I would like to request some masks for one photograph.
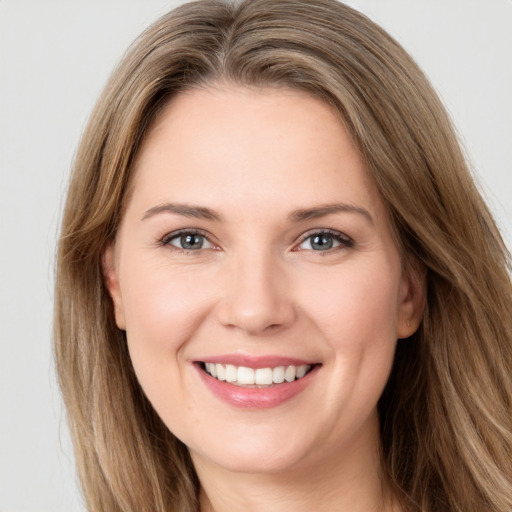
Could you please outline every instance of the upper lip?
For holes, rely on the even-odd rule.
[[[223,354],[225,355],[206,356],[203,358],[197,358],[194,362],[225,364],[230,364],[236,366],[241,366],[255,369],[262,368],[284,366],[292,366],[311,365],[318,364],[318,361],[313,361],[278,355],[270,355],[256,356],[245,354]]]

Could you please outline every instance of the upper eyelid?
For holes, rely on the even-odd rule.
[[[344,249],[350,249],[355,247],[355,242],[353,238],[340,231],[328,228],[323,229],[314,229],[304,233],[294,245],[291,250],[292,252],[305,251],[312,251],[311,249],[301,249],[300,246],[307,240],[316,235],[329,235],[336,239],[340,246],[333,247],[324,251],[313,251],[315,253],[326,255]]]
[[[309,230],[301,235],[300,235],[299,239],[299,243],[304,241],[312,236],[320,234],[328,234],[339,238],[344,240],[353,242],[353,240],[350,236],[345,233],[338,230],[333,229],[329,228],[321,228]]]
[[[206,231],[199,228],[182,228],[165,234],[165,235],[159,238],[159,242],[165,245],[167,245],[170,240],[186,234],[193,234],[202,236],[209,242],[217,246],[221,245],[213,239],[215,237]],[[294,247],[302,243],[309,238],[315,235],[324,234],[328,234],[346,242],[354,243],[353,239],[345,233],[331,228],[315,228],[307,231],[299,236],[296,243],[294,241]]]
[[[187,234],[198,235],[202,236],[212,244],[216,243],[212,240],[212,236],[207,232],[203,230],[196,228],[184,228],[178,230],[166,233],[164,236],[160,237],[159,242],[166,244],[171,240],[180,236],[186,235]]]

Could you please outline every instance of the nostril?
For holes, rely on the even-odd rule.
[[[291,297],[284,286],[277,286],[275,282],[271,282],[268,276],[262,276],[260,272],[250,273],[248,268],[243,275],[234,271],[232,284],[227,288],[217,304],[216,313],[218,320],[224,327],[235,328],[243,331],[250,335],[256,335],[272,333],[291,325],[295,317],[295,311]]]

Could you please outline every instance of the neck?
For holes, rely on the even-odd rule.
[[[237,472],[217,466],[211,461],[192,455],[201,485],[200,498],[200,512],[308,512],[312,510],[321,510],[325,512],[395,512],[400,510],[390,490],[384,483],[381,473],[378,435],[375,435],[375,442],[368,444],[368,436],[359,442],[355,440],[332,455],[329,459],[301,461],[285,471],[261,474]]]

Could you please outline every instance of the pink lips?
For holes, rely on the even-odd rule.
[[[241,354],[228,354],[224,355],[214,356],[200,359],[201,362],[205,362],[225,364],[231,364],[237,366],[244,366],[256,369],[261,368],[283,366],[287,366],[291,365],[296,366],[307,364],[313,365],[314,363],[299,359],[280,356],[253,356]]]
[[[237,366],[244,366],[256,369],[261,368],[293,365],[297,366],[308,364],[314,367],[303,377],[292,382],[287,382],[267,387],[245,387],[223,381],[218,380],[204,371],[200,364],[194,364],[201,378],[205,384],[213,394],[223,401],[238,408],[251,409],[266,409],[278,406],[289,400],[305,389],[309,385],[321,366],[304,360],[274,356],[256,357],[244,355],[231,354],[223,356],[207,357],[200,362],[231,364]]]

